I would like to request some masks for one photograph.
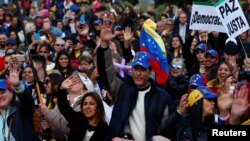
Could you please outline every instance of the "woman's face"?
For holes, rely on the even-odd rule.
[[[87,119],[92,119],[97,117],[97,103],[93,97],[92,96],[88,96],[84,99],[82,109],[83,113]]]
[[[198,42],[196,38],[195,37],[192,41],[191,46],[192,49],[195,49],[195,45],[196,46]]]
[[[46,93],[47,94],[51,94],[51,79],[48,77],[46,77],[44,83],[45,81],[44,85]]]
[[[65,55],[61,55],[59,58],[59,63],[62,68],[67,68],[67,66],[69,62],[69,58]]]
[[[220,65],[218,69],[217,76],[219,80],[219,82],[223,82],[226,77],[231,73],[229,67],[225,64],[224,63]]]
[[[181,46],[180,41],[178,37],[174,37],[172,40],[172,46],[175,50],[175,48],[179,48]]]
[[[214,113],[215,103],[213,100],[205,99],[203,99],[203,116],[204,118],[213,114]]]
[[[184,69],[182,64],[180,62],[176,61],[177,62],[173,62],[171,66],[171,70],[170,68],[171,71],[170,72],[172,76],[177,77],[177,76],[182,74],[183,70]]]
[[[49,51],[45,48],[47,47],[41,47],[39,51],[39,55],[40,55],[44,56],[47,61],[49,56]]]
[[[26,67],[28,68],[25,68],[22,74],[22,79],[27,83],[32,84],[34,81],[34,77],[32,69],[30,67]]]
[[[205,52],[199,49],[195,51],[196,57],[199,63],[200,62],[204,62],[205,58]]]

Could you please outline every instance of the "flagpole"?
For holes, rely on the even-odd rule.
[[[244,46],[240,37],[239,38],[240,42],[245,55],[247,58],[247,54]]]

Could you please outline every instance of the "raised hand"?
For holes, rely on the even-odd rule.
[[[94,85],[97,84],[97,79],[99,76],[98,70],[99,69],[95,68],[91,75],[91,79]]]
[[[12,85],[15,87],[16,86],[20,84],[19,75],[20,71],[19,71],[16,69],[11,69],[9,72],[9,76],[6,76],[7,81]]]
[[[184,94],[181,98],[180,102],[179,103],[178,110],[179,114],[184,115],[187,113],[187,110],[189,106],[188,105],[187,99],[188,95],[189,94]]]
[[[60,89],[68,89],[66,90],[71,89],[72,86],[76,84],[81,82],[81,80],[80,80],[79,76],[72,76],[62,82]]]
[[[250,71],[250,58],[246,57],[244,60],[244,66],[243,67],[245,71]]]
[[[205,65],[200,65],[200,66],[199,70],[200,74],[206,74],[206,72]]]
[[[131,28],[130,27],[126,27],[124,31],[123,32],[124,37],[124,41],[130,41],[132,39],[133,35],[132,31],[131,33]]]
[[[112,32],[111,26],[106,24],[102,24],[101,27],[101,31],[100,36],[101,40],[105,42],[106,40],[106,42],[109,41],[115,37],[115,36]]]
[[[222,84],[222,86],[221,86],[217,100],[218,107],[220,112],[220,116],[223,117],[229,116],[227,115],[230,114],[230,110],[232,106],[233,98],[233,94],[230,94],[229,91],[229,86],[225,85],[227,84]]]
[[[234,100],[233,98],[231,113],[230,120],[230,124],[240,124],[240,119],[247,111],[250,107],[250,104],[248,100],[249,94],[249,90],[247,86],[248,85],[244,85],[242,86],[238,89],[236,91],[234,95]]]
[[[84,36],[86,36],[88,34],[89,30],[89,27],[86,23],[83,27],[83,29],[80,34]]]

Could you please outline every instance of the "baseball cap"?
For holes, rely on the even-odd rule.
[[[10,85],[8,83],[5,79],[0,79],[0,90],[4,90],[4,91],[8,89],[10,89]]]
[[[218,55],[217,51],[212,49],[208,50],[206,53],[206,55],[209,54],[213,57],[218,59],[219,56]]]
[[[135,54],[135,58],[132,64],[133,69],[135,66],[140,66],[144,68],[144,69],[148,69],[150,65],[149,66],[150,59],[149,54],[146,52],[138,52]]]
[[[204,43],[200,43],[195,47],[195,51],[199,50],[197,49],[204,51],[204,53],[206,49],[206,45]]]
[[[195,86],[195,88],[199,86],[203,86],[204,84],[204,77],[200,74],[195,74],[191,76],[189,82],[189,88],[194,88]]]
[[[6,45],[17,45],[15,40],[10,38],[8,38],[6,42]]]
[[[208,99],[213,99],[217,97],[217,95],[211,92],[210,91],[206,86],[198,86],[198,89],[192,91],[188,96],[188,102],[189,106],[193,106],[197,101],[203,98]]]

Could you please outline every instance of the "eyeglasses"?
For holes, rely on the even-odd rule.
[[[172,64],[171,67],[173,69],[177,69],[178,70],[183,69],[183,66],[182,65],[178,65]]]
[[[66,45],[62,44],[56,44],[54,45],[64,47]]]
[[[47,85],[51,82],[50,81],[48,78],[47,80],[45,80],[44,84]]]

